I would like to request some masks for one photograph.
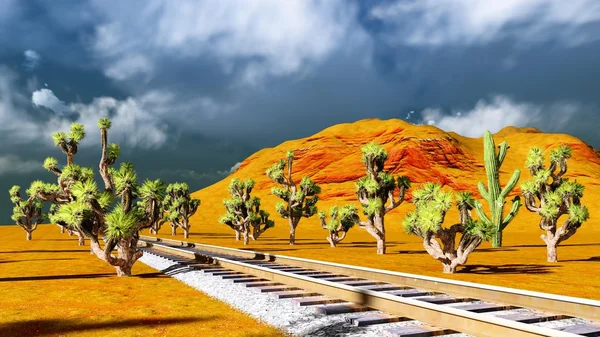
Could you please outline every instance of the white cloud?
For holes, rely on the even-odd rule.
[[[37,161],[31,160],[24,160],[18,156],[10,154],[8,155],[0,155],[0,176],[6,174],[24,174],[42,170],[42,163]]]
[[[240,162],[236,163],[234,166],[233,165],[229,171],[229,173],[233,173],[241,166],[242,162]]]
[[[24,67],[29,70],[31,70],[35,69],[39,65],[41,61],[41,57],[39,53],[33,50],[28,50],[24,51],[24,56],[25,58],[24,63]]]
[[[175,5],[166,0],[152,0],[144,3],[142,8],[137,4],[121,4],[118,9],[102,0],[94,2],[95,8],[106,16],[107,20],[97,27],[92,47],[106,63],[105,75],[121,81],[136,75],[152,73],[160,57],[187,58],[202,56],[217,60],[223,67],[224,73],[236,68],[240,70],[242,78],[251,83],[259,81],[266,76],[282,76],[297,73],[329,56],[337,47],[343,44],[355,22],[355,8],[344,1],[334,0],[327,1],[305,0],[249,0],[243,1],[231,0],[209,1],[181,0]]]
[[[496,96],[490,101],[482,100],[478,101],[472,110],[452,115],[445,114],[439,109],[428,108],[421,112],[422,119],[430,125],[434,125],[445,131],[452,131],[467,137],[481,137],[488,130],[493,133],[497,132],[506,126],[525,127],[537,127],[547,132],[562,130],[580,108],[577,104],[569,103],[557,103],[544,106],[527,103],[518,103],[505,96]]]
[[[37,123],[30,118],[21,108],[30,102],[28,98],[20,93],[14,88],[17,77],[12,71],[0,65],[0,150],[6,146],[12,146],[24,143],[28,143],[39,137],[40,128]]]
[[[50,89],[45,89],[45,88],[32,92],[32,101],[35,106],[39,106],[47,108],[60,115],[65,115],[63,114],[67,111],[67,107],[64,102],[58,99]]]
[[[395,27],[395,32],[389,36],[390,39],[404,43],[418,45],[462,44],[483,43],[509,36],[523,42],[537,42],[557,38],[566,45],[572,45],[598,39],[597,33],[584,30],[586,24],[600,21],[600,2],[593,0],[513,0],[491,1],[453,0],[409,0],[376,6],[369,11],[371,18],[381,20]]]
[[[99,131],[97,127],[97,120],[104,117],[111,118],[112,126],[109,132],[109,142],[139,148],[156,148],[162,145],[167,139],[167,128],[164,122],[152,113],[147,106],[135,98],[129,98],[122,100],[118,100],[111,97],[100,97],[87,104],[77,103],[68,105],[70,110],[80,115],[75,121],[84,125],[86,132],[86,144],[96,144],[100,142]],[[60,130],[68,130],[71,122],[64,119],[52,119],[48,126],[48,134]]]

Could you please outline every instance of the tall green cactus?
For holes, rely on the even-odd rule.
[[[481,220],[488,225],[492,225],[495,229],[493,236],[492,243],[493,247],[502,247],[502,232],[511,221],[517,213],[520,206],[520,197],[516,195],[512,202],[512,206],[510,211],[503,219],[503,214],[505,199],[516,185],[520,176],[520,170],[515,170],[507,185],[501,190],[499,179],[499,171],[508,150],[510,148],[505,141],[500,144],[498,153],[496,153],[496,147],[491,133],[487,130],[484,136],[484,159],[488,184],[487,190],[482,181],[478,182],[478,189],[483,198],[488,202],[491,216],[487,216],[483,210],[480,202],[475,203],[475,208]]]

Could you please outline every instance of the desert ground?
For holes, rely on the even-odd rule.
[[[0,309],[0,337],[50,336],[117,336],[122,337],[145,336],[207,336],[272,337],[285,336],[281,332],[257,321],[219,301],[213,299],[190,287],[139,262],[134,266],[133,277],[116,278],[115,269],[89,253],[89,246],[77,246],[77,238],[62,234],[56,225],[42,225],[34,232],[32,241],[25,241],[25,232],[16,226],[0,226]]]
[[[333,249],[325,239],[327,232],[316,224],[315,218],[301,220],[296,233],[296,245],[290,246],[287,239],[288,231],[287,224],[281,218],[277,222],[275,228],[267,230],[257,241],[251,241],[247,246],[235,241],[234,231],[222,224],[193,226],[188,241],[278,254],[396,271],[473,282],[600,300],[600,281],[597,276],[600,265],[600,233],[590,224],[558,247],[558,263],[546,263],[546,246],[539,236],[544,232],[534,227],[528,231],[511,231],[510,225],[505,231],[503,248],[492,248],[491,243],[485,242],[471,254],[465,266],[459,267],[456,274],[442,274],[442,264],[426,253],[418,237],[405,235],[399,224],[390,221],[386,226],[387,236],[387,255],[376,255],[375,240],[365,231],[359,228],[354,228],[349,231],[347,238]],[[169,227],[164,226],[158,236],[172,239]],[[178,233],[177,238],[184,241],[183,236]]]

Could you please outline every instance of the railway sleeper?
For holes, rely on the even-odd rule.
[[[553,329],[561,331],[575,334],[588,337],[600,337],[600,325],[592,324],[579,324],[577,325],[572,325],[563,327],[555,328]]]
[[[359,312],[374,311],[375,309],[353,303],[345,303],[341,304],[333,304],[320,306],[316,308],[317,312],[327,315],[331,315],[351,313]]]
[[[339,299],[332,298],[324,296],[314,296],[316,297],[313,297],[297,298],[291,300],[296,303],[300,306],[308,306],[324,304],[342,303],[346,302],[346,301]]]
[[[457,306],[453,306],[453,308],[472,312],[477,313],[482,313],[500,311],[518,309],[519,307],[489,303],[478,303],[474,304],[470,304]]]
[[[254,278],[246,278],[236,279],[232,279],[233,283],[244,283],[261,282],[265,282],[269,280],[265,279],[253,277]]]
[[[518,322],[531,324],[532,323],[537,323],[570,318],[572,318],[564,315],[548,314],[533,314],[529,315],[525,314],[511,314],[507,315],[499,315],[494,317]]]
[[[444,297],[424,297],[416,298],[416,300],[422,301],[434,304],[448,304],[464,302],[468,302],[477,301],[476,299],[468,298],[457,298],[446,296],[442,296]]]
[[[371,325],[389,323],[393,323],[413,320],[413,319],[405,317],[394,315],[387,314],[383,313],[368,315],[358,316],[354,316],[346,317],[346,322],[356,326],[367,326]]]
[[[439,336],[448,334],[457,333],[457,332],[450,329],[445,329],[427,325],[420,325],[416,326],[410,326],[393,328],[387,329],[383,331],[383,337],[426,337]]]
[[[276,298],[281,299],[291,299],[295,298],[308,297],[322,296],[324,295],[314,292],[310,292],[300,289],[302,290],[297,290],[279,291],[270,293],[270,295]]]

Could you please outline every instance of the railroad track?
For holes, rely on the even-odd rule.
[[[460,332],[476,336],[490,337],[553,336],[557,337],[600,336],[600,301],[596,301],[430,277],[303,259],[153,237],[143,236],[139,239],[146,252],[236,283],[240,283],[281,299],[290,299],[302,306],[316,306],[316,310],[326,315],[362,313],[354,317],[348,317],[345,321],[356,326],[391,323],[416,320],[426,324],[391,328],[385,331],[385,337],[417,337],[438,336]],[[582,323],[553,328],[543,327],[532,324],[580,317]],[[532,309],[526,313],[503,312],[519,308]],[[369,315],[368,311],[385,312]]]

